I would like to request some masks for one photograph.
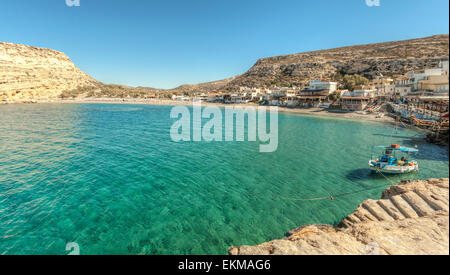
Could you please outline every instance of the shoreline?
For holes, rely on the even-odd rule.
[[[338,226],[324,225],[310,225],[298,227],[286,233],[284,238],[250,246],[246,245],[232,246],[228,251],[228,255],[252,256],[257,255],[422,255],[426,254],[435,255],[448,255],[449,251],[449,206],[448,202],[449,186],[449,178],[401,182],[386,189],[379,200],[366,200],[351,214],[344,218]]]
[[[354,120],[360,120],[384,123],[395,125],[395,119],[388,116],[385,116],[381,118],[376,118],[377,115],[372,113],[354,112],[330,112],[326,109],[318,108],[310,108],[282,107],[278,106],[278,111],[281,113],[285,113],[303,115],[307,115],[328,118],[338,118]],[[97,99],[90,99],[82,100],[78,99],[72,100],[61,100],[41,101],[37,101],[31,104],[118,104],[141,105],[174,106],[192,106],[194,102],[188,101],[156,100],[132,99],[126,99],[122,100],[116,99],[109,99],[99,98]],[[234,104],[214,103],[202,102],[201,106],[214,106],[223,108],[228,107],[271,107],[269,106],[263,106],[255,104]],[[13,104],[28,104],[26,103],[10,103]]]

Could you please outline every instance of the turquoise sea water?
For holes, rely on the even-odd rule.
[[[403,128],[391,139],[392,127],[377,123],[286,114],[279,114],[279,145],[277,153],[259,153],[259,144],[254,142],[201,142],[173,143],[168,132],[173,122],[169,117],[171,106],[114,105],[12,105],[0,106],[0,254],[66,254],[66,244],[72,242],[79,243],[81,254],[225,254],[231,245],[253,245],[283,236],[285,232],[298,226],[314,223],[336,224],[367,198],[378,199],[388,183],[384,177],[370,174],[367,165],[371,146],[398,143],[419,148],[420,173],[388,177],[397,183],[402,179],[449,177],[447,148],[411,141],[410,137],[418,133]],[[320,197],[357,191],[370,190],[330,200],[302,201],[297,199]]]

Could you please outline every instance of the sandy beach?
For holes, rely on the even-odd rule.
[[[341,118],[346,119],[372,121],[393,124],[395,124],[395,119],[387,116],[378,119],[377,114],[361,112],[350,112],[328,111],[327,109],[317,108],[302,108],[278,107],[278,111],[284,113],[293,113],[302,115],[306,115]],[[37,103],[67,104],[137,104],[154,105],[175,106],[179,105],[186,106],[192,106],[193,102],[189,101],[158,100],[132,99],[116,99],[94,98],[87,99],[62,100],[42,101],[38,101]],[[244,108],[249,107],[261,107],[256,104],[234,104],[210,103],[202,102],[201,105],[204,106],[231,107],[240,107]]]

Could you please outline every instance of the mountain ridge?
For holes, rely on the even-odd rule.
[[[226,91],[237,91],[241,86],[252,87],[269,87],[274,85],[283,86],[299,86],[306,85],[308,81],[314,78],[319,78],[331,80],[339,73],[344,74],[360,74],[370,79],[380,75],[396,77],[404,74],[412,70],[421,70],[437,66],[440,61],[449,57],[449,34],[439,34],[425,37],[403,40],[361,44],[303,52],[259,58],[252,67],[244,73],[228,79],[190,85],[183,85],[167,91],[182,92],[188,92],[195,87],[199,92],[216,91],[222,89]],[[220,84],[211,89],[207,89],[207,84],[212,82]],[[333,59],[325,60],[329,55],[337,56]],[[354,54],[354,50],[359,51],[359,56]],[[434,51],[431,46],[437,46]],[[370,56],[364,56],[366,52]]]
[[[337,75],[358,74],[372,79],[379,75],[398,77],[410,71],[436,67],[441,60],[449,58],[449,34],[441,34],[420,38],[348,46],[260,58],[251,68],[244,73],[230,78],[202,83],[194,84],[185,84],[172,89],[160,89],[148,87],[128,87],[124,85],[103,84],[77,68],[66,54],[55,50],[5,42],[0,42],[0,95],[15,100],[37,99],[58,97],[65,93],[72,97],[83,95],[92,96],[132,96],[143,97],[151,93],[159,93],[167,97],[174,93],[179,94],[189,94],[215,92],[231,92],[236,91],[243,86],[249,87],[292,86],[305,86],[309,80],[317,78],[328,80],[334,80]]]
[[[449,34],[442,34],[422,38],[348,46],[292,54],[261,58],[245,73],[228,84],[227,89],[235,89],[240,86],[268,86],[276,84],[300,86],[306,84],[310,79],[317,78],[332,79],[337,73],[346,74],[359,74],[369,78],[373,78],[381,74],[391,76],[398,76],[412,70],[419,70],[436,66],[443,59],[448,59],[449,53]]]

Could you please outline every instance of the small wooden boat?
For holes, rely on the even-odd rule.
[[[419,170],[419,166],[417,161],[415,157],[419,151],[418,149],[412,148],[403,147],[399,145],[395,144],[390,146],[376,146],[372,152],[375,150],[382,150],[382,154],[380,154],[378,158],[373,158],[373,152],[371,155],[371,159],[369,162],[370,169],[375,172],[390,174],[402,174],[414,172]]]
[[[433,125],[436,121],[432,120],[425,120],[421,119],[423,120],[418,119],[413,115],[411,115],[411,118],[414,124],[414,125],[419,126],[432,127]]]

